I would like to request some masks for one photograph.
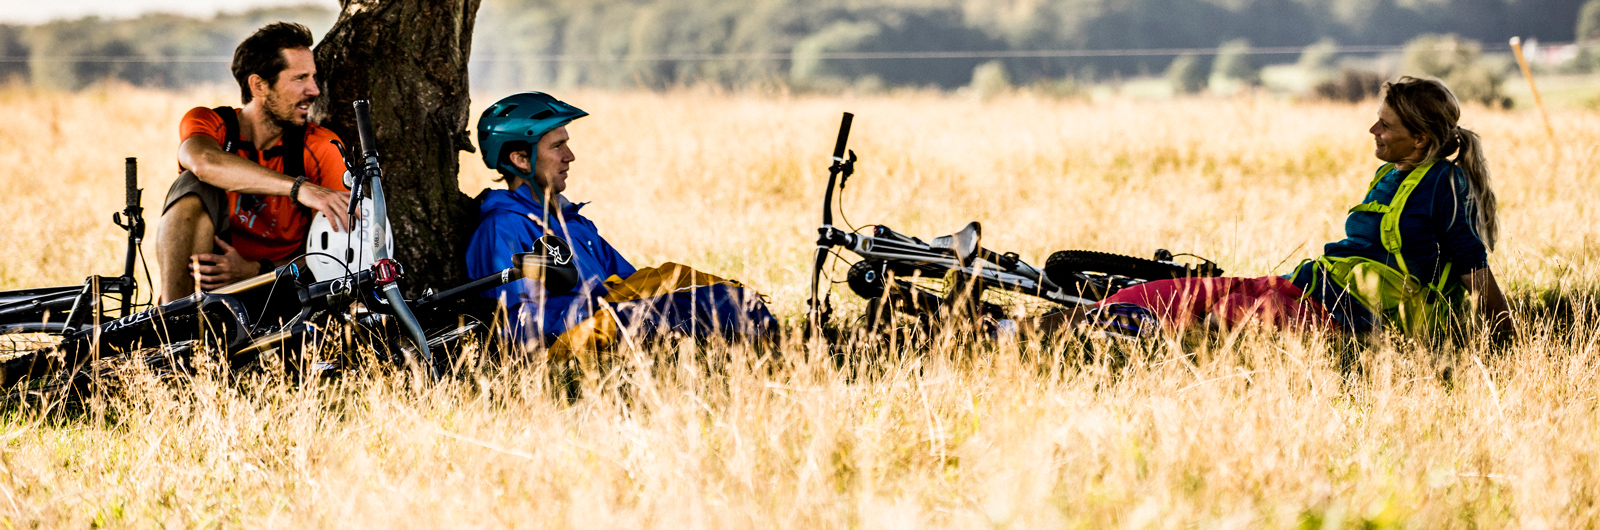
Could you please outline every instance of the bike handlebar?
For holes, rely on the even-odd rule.
[[[360,205],[360,198],[365,196],[369,178],[381,177],[381,169],[379,165],[375,136],[371,123],[370,101],[366,100],[357,100],[352,103],[355,112],[356,126],[362,154],[357,166],[351,166],[353,184],[350,188],[351,196],[346,219],[354,220]]]
[[[836,162],[841,162],[846,153],[846,146],[853,118],[853,114],[849,112],[844,112],[840,129],[833,152],[833,157]]]
[[[832,162],[829,168],[829,176],[827,188],[824,195],[822,226],[832,226],[832,208],[833,190],[841,173],[845,172],[846,166],[845,157],[847,153],[846,147],[850,130],[853,120],[853,114],[849,112],[843,112],[841,124],[832,156]]]
[[[137,162],[135,157],[127,157],[125,160],[125,192],[126,208],[131,209],[140,207],[140,190],[138,189],[137,174]]]
[[[520,267],[513,266],[454,288],[417,299],[414,304],[420,307],[425,307],[435,303],[473,296],[486,290],[510,283],[523,277],[522,271]]]
[[[826,312],[822,306],[824,301],[818,299],[821,270],[826,261],[832,227],[832,212],[833,190],[841,174],[846,172],[849,167],[845,157],[847,153],[846,149],[849,132],[853,119],[853,113],[844,112],[829,168],[829,175],[823,200],[822,225],[819,229],[819,239],[812,266],[811,296],[808,302],[808,318],[813,328],[819,328]]]
[[[303,286],[299,291],[298,296],[302,305],[318,300],[318,304],[330,306],[343,302],[356,299],[364,293],[372,290],[376,284],[376,274],[368,268],[354,273],[352,278],[348,276],[326,281],[311,283]]]
[[[366,100],[358,100],[353,103],[359,139],[361,143],[362,155],[365,160],[377,156],[375,135],[371,126],[370,102]]]

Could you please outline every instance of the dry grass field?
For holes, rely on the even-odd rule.
[[[557,399],[542,366],[477,371],[419,392],[392,375],[354,374],[326,383],[294,385],[260,374],[203,374],[177,384],[146,383],[77,407],[0,408],[0,517],[9,527],[678,527],[1567,528],[1600,525],[1600,278],[1595,247],[1600,229],[1600,113],[1558,110],[1551,139],[1533,112],[1468,108],[1463,124],[1484,134],[1502,205],[1502,245],[1490,260],[1522,321],[1523,339],[1513,346],[1429,346],[1386,335],[1372,338],[1243,332],[1125,347],[1075,341],[1015,344],[953,335],[927,351],[909,351],[843,367],[792,340],[774,357],[743,349],[628,351],[618,371],[585,379],[582,400]],[[1344,210],[1360,198],[1375,166],[1367,133],[1375,106],[1232,99],[1085,102],[1014,95],[985,101],[926,92],[849,98],[684,91],[662,94],[579,91],[559,95],[593,114],[570,127],[577,156],[568,193],[636,265],[676,261],[742,280],[765,293],[790,326],[801,316],[826,160],[841,110],[858,114],[851,144],[863,159],[843,198],[848,220],[930,237],[982,220],[986,246],[1040,262],[1054,249],[1081,248],[1145,256],[1158,247],[1204,254],[1239,276],[1281,273],[1341,235]],[[122,236],[108,219],[121,205],[122,157],[138,156],[152,218],[174,173],[176,122],[189,106],[235,104],[227,89],[171,94],[116,87],[65,95],[5,87],[0,106],[12,120],[0,135],[0,289],[71,283],[120,269]],[[463,154],[464,192],[493,184],[475,155]]]

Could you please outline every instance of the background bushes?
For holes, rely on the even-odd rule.
[[[1495,72],[1467,66],[1486,56],[1476,42],[1502,43],[1512,34],[1554,42],[1573,41],[1581,31],[1600,34],[1600,0],[1525,0],[1367,0],[825,0],[483,0],[474,34],[472,74],[474,86],[489,89],[585,86],[654,88],[702,83],[730,86],[777,84],[803,89],[873,86],[962,87],[972,82],[975,69],[994,57],[884,58],[872,55],[930,51],[968,53],[1039,50],[1220,49],[1217,56],[1129,55],[1073,57],[1013,57],[997,59],[1008,83],[1015,86],[1069,86],[1166,73],[1181,93],[1221,84],[1233,87],[1260,84],[1260,69],[1269,62],[1294,62],[1294,55],[1252,55],[1251,47],[1309,47],[1298,60],[1324,82],[1339,82],[1339,62],[1333,43],[1397,46],[1427,33],[1433,45],[1457,45],[1455,52],[1407,52],[1405,63],[1474,87],[1474,99],[1498,98]],[[0,25],[0,76],[48,87],[75,89],[110,77],[143,86],[178,86],[229,81],[226,62],[235,44],[260,24],[279,19],[302,21],[320,35],[333,23],[334,12],[320,8],[260,10],[205,19],[156,14],[128,20],[79,19],[26,27]]]

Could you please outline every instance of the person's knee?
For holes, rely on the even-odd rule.
[[[198,217],[208,217],[203,203],[197,195],[189,194],[178,199],[168,206],[162,215],[163,218],[190,219]]]
[[[214,231],[213,221],[204,203],[197,195],[190,194],[173,201],[166,209],[161,216],[162,230],[178,230],[191,234],[203,231]]]

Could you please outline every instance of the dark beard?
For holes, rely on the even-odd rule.
[[[281,100],[276,94],[270,93],[266,95],[263,107],[269,119],[278,127],[281,129],[296,127],[303,125],[294,122],[296,108],[290,107],[287,115],[280,114],[277,109]]]

